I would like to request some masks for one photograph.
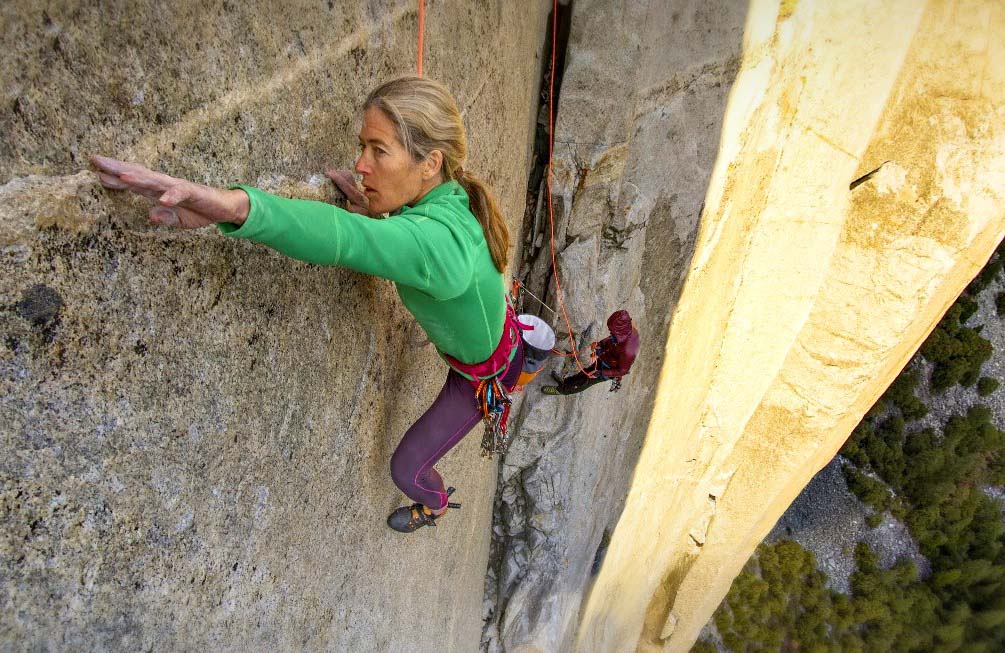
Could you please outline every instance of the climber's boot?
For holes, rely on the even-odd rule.
[[[541,386],[541,393],[554,396],[567,394],[563,392],[564,386],[564,378],[555,371],[551,370],[550,375],[557,385]]]
[[[428,507],[420,503],[414,503],[410,506],[400,507],[390,514],[387,520],[388,526],[399,532],[410,533],[424,526],[436,526],[435,521],[445,513],[437,515]],[[458,503],[448,502],[447,508],[458,509],[462,506]],[[448,497],[456,490],[452,487],[448,487],[446,493]]]

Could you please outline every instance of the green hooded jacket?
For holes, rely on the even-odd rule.
[[[242,226],[220,222],[217,229],[226,236],[246,239],[266,245],[291,258],[322,265],[336,265],[393,281],[402,301],[437,348],[464,363],[478,363],[490,357],[501,339],[506,308],[503,276],[495,267],[480,224],[470,210],[468,196],[458,182],[448,181],[432,189],[413,206],[406,205],[388,219],[373,219],[321,202],[281,198],[251,187],[237,185],[249,195],[250,213]]]

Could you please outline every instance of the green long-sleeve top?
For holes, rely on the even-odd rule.
[[[244,224],[219,223],[221,234],[264,244],[287,256],[314,264],[337,265],[394,281],[399,297],[437,348],[464,363],[478,363],[490,357],[501,339],[505,314],[504,283],[502,275],[495,267],[480,224],[470,210],[468,195],[456,181],[448,181],[432,189],[413,206],[405,206],[391,217],[376,220],[321,202],[281,198],[251,187],[239,186],[249,195],[250,211]]]

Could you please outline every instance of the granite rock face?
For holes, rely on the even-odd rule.
[[[778,1],[572,2],[555,137],[554,186],[558,270],[577,347],[604,336],[606,315],[621,307],[632,312],[642,337],[642,353],[618,395],[601,385],[569,399],[540,396],[532,385],[513,419],[514,445],[502,466],[492,518],[496,465],[477,458],[477,438],[469,438],[440,466],[465,506],[440,527],[406,537],[387,531],[383,517],[402,501],[386,470],[394,444],[440,388],[443,369],[386,281],[291,261],[262,247],[204,232],[178,233],[147,226],[145,202],[102,190],[84,167],[92,151],[132,159],[207,184],[251,183],[290,196],[335,200],[321,170],[354,159],[359,102],[377,81],[414,70],[414,2],[173,3],[123,2],[45,7],[18,0],[0,5],[4,102],[0,107],[0,528],[1,638],[26,650],[472,650],[480,638],[488,651],[682,651],[688,649],[753,549],[913,353],[1005,233],[1005,51],[1005,10],[992,0]],[[449,85],[460,101],[471,140],[470,169],[492,183],[516,232],[525,203],[547,3],[428,1],[425,71]],[[526,237],[524,278],[555,302],[546,219],[539,210]]]
[[[464,442],[441,466],[465,509],[450,515],[450,527],[405,537],[387,529],[384,519],[403,499],[390,480],[387,462],[399,438],[440,389],[444,370],[387,281],[286,259],[260,246],[224,239],[211,230],[183,233],[148,226],[145,201],[102,190],[85,167],[87,154],[100,153],[141,162],[172,174],[215,185],[250,183],[285,195],[333,201],[332,185],[319,175],[327,165],[352,166],[360,101],[373,84],[415,68],[415,2],[217,2],[3,3],[0,70],[5,99],[0,109],[0,531],[1,640],[19,650],[352,650],[469,651],[478,638],[495,466],[477,456],[477,437]],[[452,88],[464,112],[472,155],[468,168],[490,181],[517,230],[523,204],[546,8],[456,1],[427,3],[425,70]]]
[[[1005,26],[1005,15],[998,3],[901,2],[839,3],[803,2],[753,2],[749,8],[741,69],[732,92],[692,264],[670,326],[658,397],[626,505],[582,616],[578,641],[582,650],[687,650],[756,546],[812,476],[832,458],[860,418],[904,366],[951,303],[984,264],[1005,232],[1005,138],[1001,118],[1005,109],[1005,60],[996,36]],[[852,189],[853,181],[878,168],[876,176]]]
[[[607,336],[606,317],[620,307],[629,310],[641,335],[642,351],[617,395],[601,383],[580,395],[558,398],[538,395],[535,385],[528,390],[512,447],[502,468],[497,513],[496,562],[488,581],[489,622],[483,642],[488,651],[573,651],[580,611],[624,504],[654,401],[667,328],[693,255],[703,203],[716,159],[726,102],[740,63],[746,2],[615,3],[578,0],[572,4],[571,24],[555,132],[554,197],[558,270],[572,328],[582,336],[576,346]],[[550,306],[557,308],[551,276],[546,214],[537,222],[542,233],[525,276],[548,287]],[[650,515],[655,524],[669,517],[673,508],[659,504]],[[562,317],[553,318],[562,348],[570,349]],[[568,375],[578,370],[571,360],[561,369]]]
[[[497,564],[489,579],[492,621],[483,640],[488,651],[687,651],[751,553],[814,473],[830,461],[859,419],[893,379],[1005,234],[1005,54],[996,36],[1005,28],[1005,13],[999,3],[763,1],[705,6],[699,3],[602,3],[575,1],[556,134],[556,202],[559,270],[572,325],[587,342],[603,336],[603,317],[620,307],[639,317],[644,350],[619,396],[598,388],[562,401],[529,395],[517,441],[502,471]]]

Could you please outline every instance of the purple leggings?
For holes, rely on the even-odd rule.
[[[391,459],[390,465],[393,482],[410,498],[435,510],[443,508],[448,501],[443,480],[440,475],[433,467],[439,459],[462,439],[480,420],[482,416],[476,402],[472,384],[451,368],[439,394],[427,411],[409,428],[398,445]],[[503,377],[503,384],[509,391],[514,387],[521,371],[524,358],[522,338],[518,342],[518,350]]]

